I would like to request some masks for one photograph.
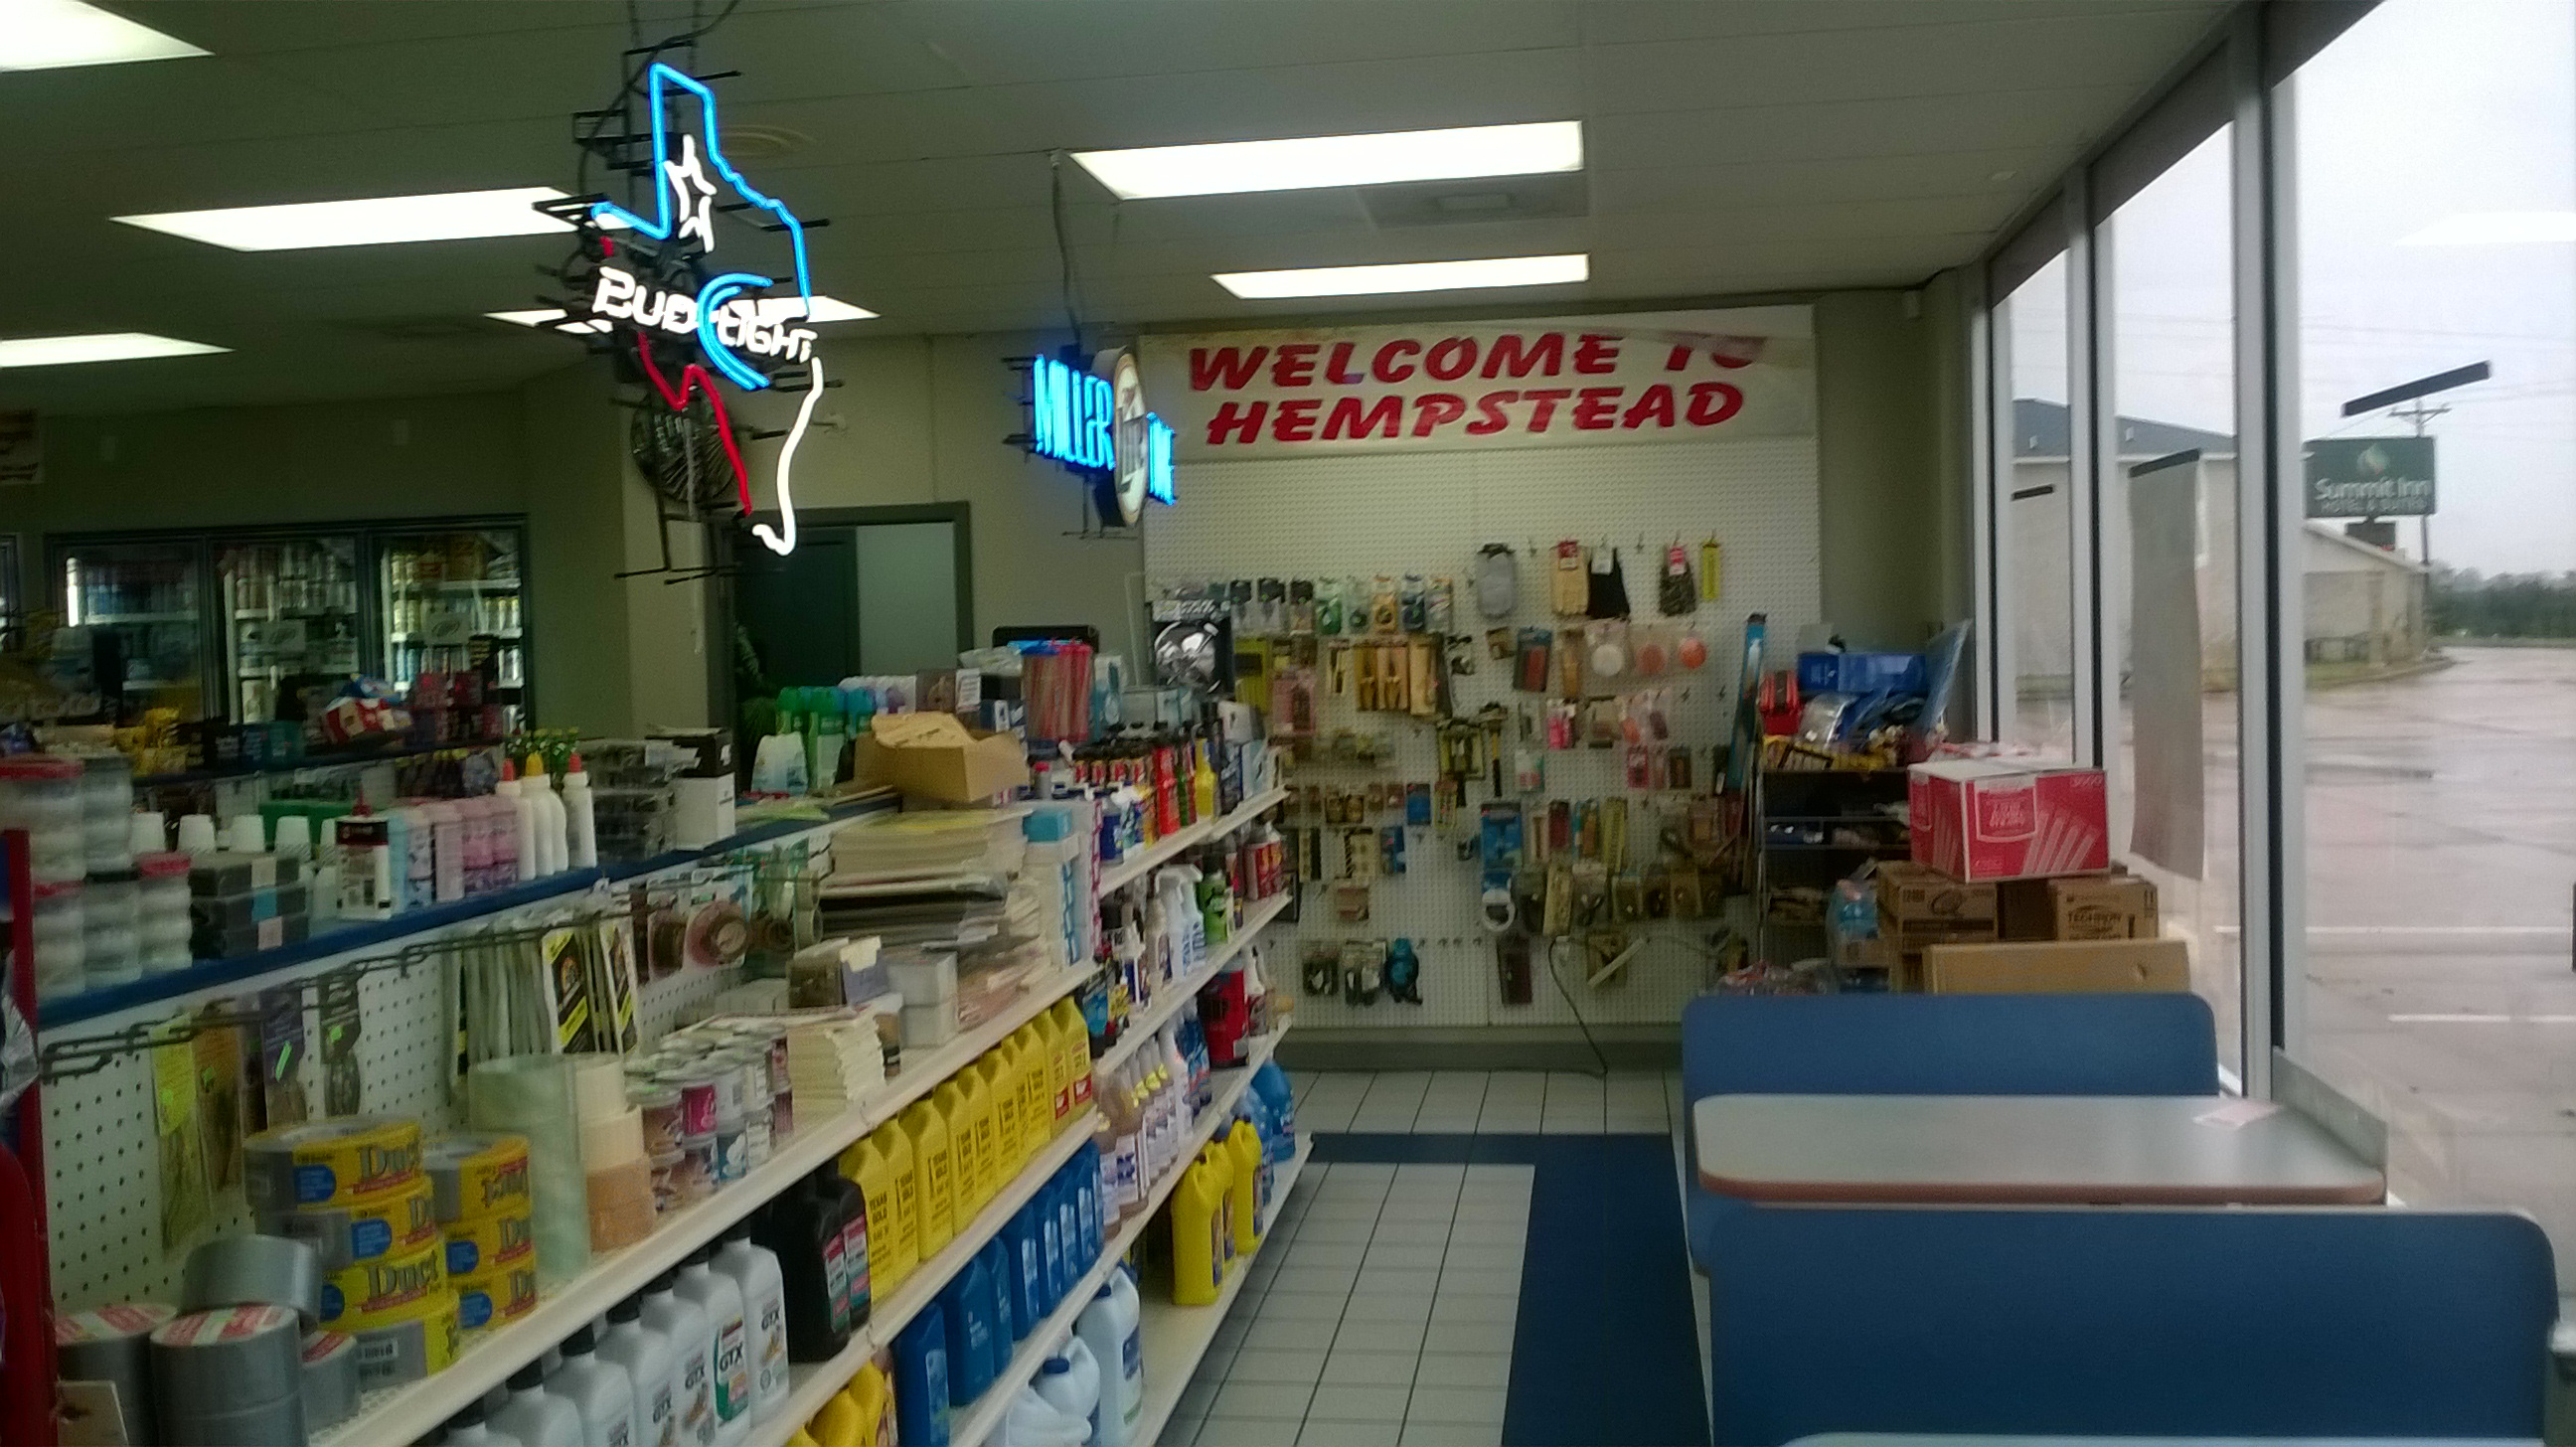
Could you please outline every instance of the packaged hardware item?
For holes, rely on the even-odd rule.
[[[421,1169],[420,1127],[414,1119],[386,1116],[348,1116],[275,1129],[249,1137],[244,1143],[246,1197],[254,1213],[280,1213],[300,1208],[338,1204],[401,1184]]]

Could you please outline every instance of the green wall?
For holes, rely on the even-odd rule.
[[[1957,444],[1956,420],[1965,404],[1954,290],[1946,276],[1924,291],[1833,292],[1816,298],[1823,616],[1854,646],[1911,647],[1966,612],[1965,449]]]

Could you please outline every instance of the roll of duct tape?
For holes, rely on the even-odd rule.
[[[453,1281],[460,1329],[468,1339],[481,1330],[514,1321],[532,1309],[539,1297],[532,1253],[517,1264]]]
[[[586,1172],[625,1165],[645,1157],[640,1109],[630,1107],[601,1118],[585,1118],[580,1125],[582,1158]]]
[[[535,1251],[531,1218],[525,1210],[516,1213],[456,1222],[445,1227],[445,1268],[451,1281],[490,1273],[530,1261]]]
[[[153,1415],[149,1343],[150,1333],[177,1316],[177,1308],[162,1303],[123,1303],[57,1316],[55,1326],[59,1376],[66,1380],[103,1381],[116,1391],[129,1442],[158,1442]]]
[[[353,1332],[420,1315],[446,1288],[444,1241],[435,1240],[409,1254],[356,1263],[331,1277],[322,1290],[321,1322],[340,1332]]]
[[[276,1214],[295,1209],[339,1204],[401,1184],[421,1168],[420,1129],[416,1120],[385,1116],[353,1116],[284,1127],[253,1135],[243,1142],[245,1194],[254,1213]]]
[[[292,1394],[272,1402],[233,1412],[173,1416],[165,1412],[159,1421],[165,1447],[224,1447],[228,1444],[303,1444],[309,1439],[301,1395]]]
[[[305,1208],[259,1217],[260,1231],[305,1242],[314,1248],[326,1274],[345,1270],[354,1263],[413,1251],[439,1236],[432,1181],[427,1175],[416,1175],[407,1182],[333,1206]]]
[[[319,1256],[307,1242],[263,1234],[247,1234],[210,1240],[192,1251],[183,1270],[180,1309],[189,1312],[247,1304],[273,1304],[299,1313],[308,1325],[318,1323],[324,1304],[324,1274]]]
[[[182,1432],[182,1423],[270,1407],[281,1398],[300,1400],[302,1329],[295,1311],[268,1304],[226,1306],[179,1316],[150,1333],[150,1358],[160,1439],[171,1442],[209,1440]],[[302,1440],[298,1437],[214,1439],[219,1440]]]
[[[302,1391],[307,1430],[320,1431],[341,1422],[355,1410],[359,1394],[358,1356],[355,1339],[342,1333],[326,1331],[309,1334],[302,1343]]]
[[[531,1201],[527,1137],[502,1133],[457,1133],[435,1139],[424,1147],[425,1166],[433,1187],[433,1210],[437,1220],[446,1223],[503,1215],[527,1213]]]
[[[571,1067],[575,1104],[578,1115],[585,1122],[605,1118],[622,1112],[627,1107],[623,1056],[600,1055],[576,1060]]]
[[[373,1390],[416,1382],[452,1364],[461,1345],[457,1311],[452,1294],[445,1293],[425,1314],[354,1333],[361,1390]]]

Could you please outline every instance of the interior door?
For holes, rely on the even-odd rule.
[[[856,528],[844,526],[804,529],[795,553],[782,557],[756,546],[740,550],[736,592],[737,618],[759,665],[759,680],[769,692],[787,686],[828,685],[862,671]]]

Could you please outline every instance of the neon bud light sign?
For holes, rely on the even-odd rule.
[[[1099,486],[1101,516],[1135,524],[1147,498],[1170,506],[1175,500],[1172,429],[1144,407],[1140,374],[1132,353],[1121,351],[1110,358],[1108,376],[1080,370],[1057,358],[1041,356],[1030,361],[1030,427],[1022,440],[1028,451],[1094,480]]]
[[[654,205],[645,213],[605,200],[586,200],[564,217],[582,231],[581,254],[593,264],[586,288],[587,318],[607,324],[617,350],[630,350],[653,394],[678,413],[703,396],[735,480],[738,505],[745,514],[753,510],[749,478],[718,379],[747,392],[794,386],[801,367],[804,395],[778,455],[775,488],[782,527],[754,524],[753,534],[776,554],[788,554],[798,542],[791,469],[826,381],[814,330],[798,324],[811,314],[813,299],[803,223],[786,204],[759,191],[725,158],[715,95],[704,83],[657,62],[647,69],[645,99],[650,121],[650,165],[628,158],[624,138],[585,142],[598,155],[651,176]],[[742,212],[761,229],[784,236],[791,275],[777,277],[715,265],[718,212]],[[675,119],[675,112],[694,112],[693,122]]]

